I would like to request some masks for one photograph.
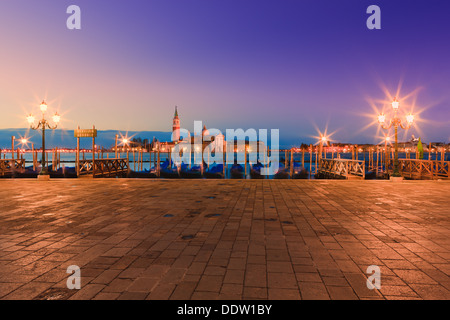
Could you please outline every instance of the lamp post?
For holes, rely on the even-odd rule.
[[[388,125],[385,124],[386,116],[382,113],[378,115],[378,121],[380,125],[383,129],[389,129],[394,126],[395,137],[394,148],[395,153],[394,154],[394,166],[393,177],[402,177],[399,171],[398,150],[398,127],[400,126],[401,128],[406,130],[410,128],[414,121],[414,117],[411,113],[406,116],[406,125],[403,125],[402,120],[398,117],[397,113],[399,108],[399,102],[395,97],[391,104],[394,111],[394,116]]]
[[[36,130],[42,129],[42,151],[41,170],[39,174],[41,176],[48,176],[48,171],[46,167],[45,146],[45,132],[46,128],[53,130],[57,128],[61,118],[57,112],[53,115],[52,119],[55,125],[53,127],[49,122],[49,121],[45,119],[45,114],[48,107],[44,100],[41,104],[40,109],[42,113],[42,119],[35,125],[35,117],[31,114],[27,115],[27,120],[29,124],[31,129]]]

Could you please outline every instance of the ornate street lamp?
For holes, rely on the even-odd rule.
[[[414,115],[410,113],[406,117],[406,125],[403,125],[402,120],[397,116],[397,112],[399,108],[399,102],[395,97],[392,103],[392,107],[394,111],[394,116],[388,125],[385,124],[386,120],[386,116],[382,113],[378,115],[378,121],[380,125],[383,129],[390,129],[393,125],[395,130],[395,135],[394,152],[395,150],[394,159],[394,166],[393,177],[402,177],[399,171],[398,152],[398,127],[400,126],[401,128],[406,130],[410,128],[414,121]]]
[[[48,176],[48,171],[46,167],[45,152],[46,152],[45,147],[45,129],[47,128],[52,130],[56,129],[60,121],[61,117],[57,112],[53,115],[52,119],[55,125],[53,127],[45,118],[45,114],[48,107],[44,100],[40,105],[40,109],[42,113],[42,119],[35,125],[35,117],[31,114],[27,115],[27,120],[29,124],[31,129],[36,130],[42,129],[42,151],[41,170],[39,174],[41,176]]]

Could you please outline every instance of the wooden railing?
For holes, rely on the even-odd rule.
[[[365,179],[365,162],[358,160],[336,159],[328,159],[321,158],[319,161],[318,172],[323,174],[327,176],[333,176],[344,177],[347,179],[352,178],[356,178]]]
[[[5,173],[12,172],[12,171],[25,169],[25,159],[0,159],[0,175],[5,175]]]
[[[77,166],[78,172],[77,170],[78,175],[93,175],[93,177],[108,177],[127,174],[129,171],[129,162],[127,159],[116,158],[112,159],[95,159],[94,161],[90,160],[80,160]]]
[[[409,159],[399,159],[399,170],[403,177],[406,177],[414,179],[438,179],[440,178],[449,179],[450,177],[449,173],[450,161],[444,161]],[[393,168],[393,159],[390,162],[389,169]]]

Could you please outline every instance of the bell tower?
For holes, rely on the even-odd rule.
[[[175,106],[175,112],[173,120],[173,141],[179,141],[180,139],[180,122],[177,109],[177,106]]]

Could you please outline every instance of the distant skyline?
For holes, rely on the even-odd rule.
[[[320,131],[334,132],[331,140],[355,143],[378,143],[383,133],[374,122],[377,110],[389,110],[389,99],[397,95],[401,101],[400,110],[419,112],[417,126],[407,132],[400,130],[399,140],[408,140],[412,134],[426,141],[450,142],[450,52],[448,16],[450,3],[443,1],[376,1],[354,0],[339,1],[189,0],[130,0],[126,1],[48,0],[30,1],[17,0],[0,2],[0,39],[2,46],[0,53],[0,128],[27,128],[26,115],[31,112],[39,116],[38,105],[46,98],[50,112],[57,110],[62,116],[62,127],[67,129],[96,127],[100,130],[143,131],[171,131],[174,108],[177,104],[182,127],[192,131],[194,120],[201,120],[209,128],[246,128],[280,129],[280,140],[295,144],[313,141]],[[79,5],[82,13],[82,30],[66,29],[66,8],[72,4]],[[366,8],[374,3],[381,8],[381,30],[368,30]]]

